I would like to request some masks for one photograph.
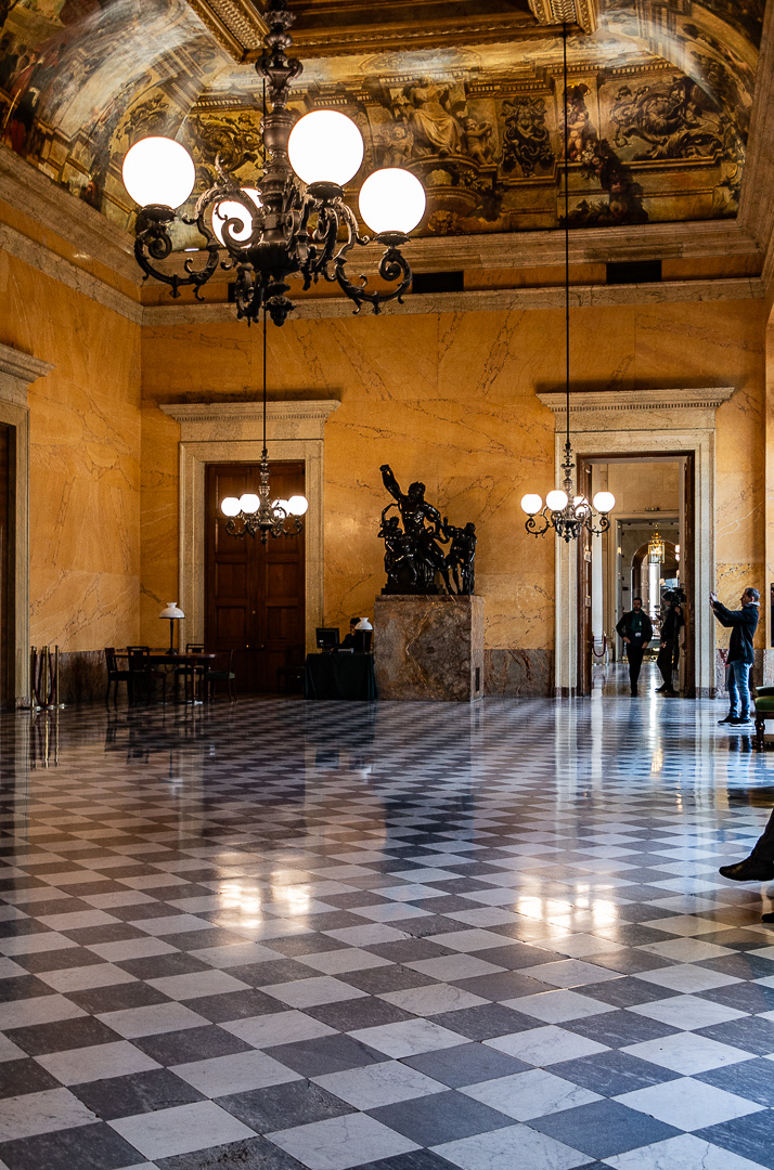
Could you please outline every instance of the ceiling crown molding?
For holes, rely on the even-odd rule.
[[[257,8],[250,0],[188,0],[189,5],[218,41],[235,60],[243,61],[248,54],[254,54],[261,49],[264,36],[268,29],[266,24]]]
[[[593,32],[597,24],[597,18],[598,0],[529,0],[529,6],[539,23],[545,25],[550,25],[566,23],[576,23],[587,33]]]

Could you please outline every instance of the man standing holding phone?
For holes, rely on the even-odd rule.
[[[718,722],[736,725],[750,723],[750,704],[749,675],[754,659],[753,640],[759,617],[759,591],[752,587],[747,587],[740,598],[741,608],[735,611],[729,610],[720,603],[716,594],[712,591],[709,597],[710,605],[715,616],[722,625],[731,629],[726,670],[726,685],[728,690],[730,705],[728,714]]]

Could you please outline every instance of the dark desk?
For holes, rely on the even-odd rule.
[[[305,680],[304,691],[306,699],[371,700],[376,699],[376,688],[373,655],[365,654],[332,652],[307,655],[305,666]]]

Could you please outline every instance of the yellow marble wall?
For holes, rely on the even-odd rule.
[[[0,341],[53,364],[53,370],[30,387],[30,636],[32,644],[58,644],[64,652],[83,651],[136,641],[139,631],[140,528],[139,521],[140,430],[139,327],[81,294],[0,251],[0,295],[3,304]]]
[[[388,461],[402,485],[418,477],[427,484],[427,497],[456,523],[473,520],[478,526],[477,589],[486,599],[486,648],[544,649],[553,645],[554,546],[525,534],[519,501],[525,490],[547,491],[553,484],[553,415],[536,400],[535,392],[563,386],[563,312],[551,310],[413,315],[396,308],[382,316],[294,322],[270,330],[269,378],[272,397],[340,398],[325,431],[325,621],[344,626],[351,613],[372,613],[373,599],[383,583],[382,548],[375,535],[380,511],[387,501],[378,467]],[[735,385],[738,393],[718,411],[716,521],[717,551],[722,570],[761,574],[763,555],[763,493],[764,316],[762,303],[748,301],[581,309],[572,311],[572,376],[577,387],[601,389]],[[143,638],[153,637],[159,606],[177,594],[177,426],[157,409],[158,402],[258,396],[257,331],[236,323],[143,330]]]

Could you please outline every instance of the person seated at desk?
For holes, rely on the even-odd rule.
[[[358,640],[356,636],[356,628],[361,620],[359,616],[350,617],[349,626],[349,632],[343,639],[340,644],[340,649],[350,649],[355,650],[358,644]]]

